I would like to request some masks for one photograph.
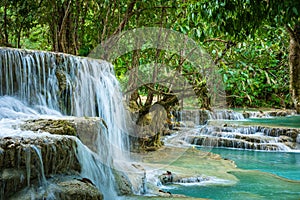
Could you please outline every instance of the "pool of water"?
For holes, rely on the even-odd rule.
[[[293,116],[282,117],[266,118],[252,118],[245,120],[250,123],[259,124],[275,126],[287,127],[296,128],[300,128],[300,115],[297,115]]]
[[[238,120],[209,120],[208,124],[213,125],[220,125],[225,123],[228,125],[233,125],[252,126],[261,126],[276,127],[295,128],[300,128],[300,115],[292,115],[294,116],[279,117],[259,118],[250,118]]]
[[[218,154],[225,158],[235,161],[238,168],[252,170],[258,170],[280,176],[284,178],[295,180],[300,180],[300,153],[286,152],[269,152],[261,151],[241,150],[221,148],[215,148],[211,151]]]
[[[262,200],[277,199],[300,200],[300,153],[271,152],[253,151],[238,150],[221,148],[216,148],[211,151],[220,154],[223,158],[227,158],[235,161],[236,165],[243,170],[230,172],[239,179],[238,183],[232,186],[225,185],[205,186],[194,185],[190,186],[182,185],[176,185],[170,188],[170,192],[178,194],[184,194],[188,196],[197,197],[216,199],[230,199],[234,200],[245,199],[258,199]]]

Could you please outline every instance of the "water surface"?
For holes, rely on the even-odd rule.
[[[255,126],[266,126],[277,127],[296,128],[300,128],[300,115],[292,115],[294,116],[278,117],[259,118],[250,118],[239,120],[224,120],[222,121],[226,121],[227,124],[244,125]]]
[[[184,194],[188,196],[197,197],[216,199],[230,199],[234,200],[245,199],[259,199],[261,200],[278,199],[300,200],[300,153],[250,151],[220,148],[216,148],[211,151],[219,154],[224,158],[234,160],[238,167],[246,170],[229,172],[238,178],[239,182],[233,186],[225,185],[216,185],[198,186],[194,185],[190,186],[182,185],[176,185],[169,190],[173,193],[180,194]]]

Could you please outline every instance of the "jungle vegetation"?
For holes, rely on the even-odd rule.
[[[296,108],[300,113],[300,1],[286,0],[174,0],[167,1],[163,0],[152,1],[145,0],[2,0],[0,4],[0,46],[54,51],[83,56],[87,56],[98,45],[112,37],[124,31],[145,27],[155,27],[173,30],[181,33],[187,36],[208,53],[221,75],[225,90],[224,96],[229,107],[253,107]],[[193,88],[198,98],[199,107],[210,109],[210,95],[199,69],[184,59],[183,54],[154,48],[141,48],[129,52],[110,61],[114,64],[116,74],[120,81],[124,81],[126,72],[136,67],[143,66],[152,62],[164,64],[179,72]],[[154,96],[165,106],[172,106],[178,103],[172,94],[170,89],[155,82],[157,74],[153,73],[152,77],[153,83],[142,86],[131,93],[131,99],[142,112],[146,112],[154,101]],[[139,78],[137,73],[134,77],[130,77],[133,83]],[[141,103],[140,96],[147,96],[145,102]]]

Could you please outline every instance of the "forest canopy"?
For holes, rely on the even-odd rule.
[[[0,4],[0,46],[54,51],[83,56],[87,56],[98,45],[123,31],[146,27],[164,28],[176,31],[187,36],[208,53],[221,75],[225,90],[224,96],[227,101],[227,105],[231,107],[256,107],[295,108],[300,110],[300,2],[292,0],[233,0],[202,1],[190,0],[155,1],[139,0],[3,0]],[[154,62],[170,66],[175,70],[181,73],[192,87],[198,98],[197,104],[201,107],[210,109],[209,91],[205,90],[205,81],[197,67],[191,67],[191,63],[185,60],[182,55],[164,50],[151,48],[145,48],[129,52],[111,61],[114,65],[116,74],[120,81],[125,81],[125,75],[128,70]],[[147,105],[152,105],[155,97],[175,105],[170,94],[170,88],[162,87],[154,83],[139,87],[137,91],[133,92],[131,99],[136,102],[137,106],[147,110]],[[140,96],[147,96],[146,103],[139,102]]]

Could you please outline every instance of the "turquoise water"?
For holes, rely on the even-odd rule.
[[[227,149],[216,148],[211,151],[219,154],[224,158],[234,160],[238,167],[250,171],[238,171],[230,172],[238,178],[239,180],[237,184],[230,186],[219,185],[217,186],[184,186],[176,185],[168,191],[178,194],[184,194],[188,196],[196,197],[209,198],[219,200],[219,199],[238,200],[243,199],[278,200],[286,199],[289,200],[300,200],[300,153],[268,152]]]
[[[278,117],[270,118],[251,118],[247,120],[248,122],[256,124],[273,125],[285,127],[298,128],[300,128],[300,115],[295,115],[297,116]]]
[[[294,115],[296,116],[279,117],[261,118],[249,118],[241,120],[222,120],[224,121],[228,124],[242,125],[249,126],[272,126],[277,127],[296,128],[300,128],[300,115]]]
[[[224,158],[227,158],[231,160],[235,161],[238,168],[244,169],[255,170],[259,170],[264,172],[268,172],[288,179],[296,180],[300,180],[300,153],[280,152],[269,152],[259,151],[241,150],[231,149],[219,148],[215,148],[211,151],[220,155]]]

